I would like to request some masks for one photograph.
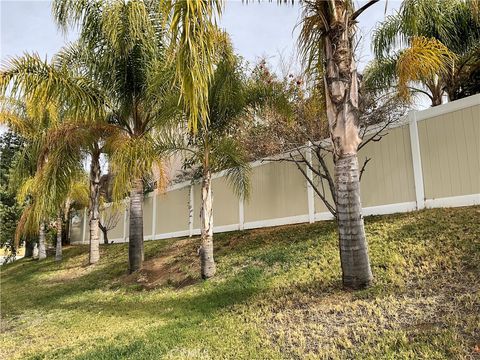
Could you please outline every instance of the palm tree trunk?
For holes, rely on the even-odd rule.
[[[205,170],[203,175],[202,184],[202,196],[201,219],[201,245],[199,253],[201,262],[201,275],[203,279],[207,279],[213,277],[216,271],[216,267],[213,254],[213,202],[212,193],[211,174],[210,170]]]
[[[343,281],[344,286],[355,289],[367,286],[373,278],[370,266],[368,252],[368,248],[365,235],[360,196],[360,188],[358,159],[356,154],[339,157],[334,166],[336,189],[336,201],[339,238],[340,255]]]
[[[28,239],[25,242],[25,258],[32,258],[33,256],[34,242]]]
[[[71,206],[72,200],[68,197],[65,202],[65,206],[64,217],[63,222],[64,220],[64,243],[70,245],[70,216]]]
[[[442,86],[438,79],[437,78],[434,82],[428,83],[427,82],[427,87],[428,87],[430,91],[432,96],[431,95],[432,107],[434,107],[440,105],[443,103],[443,91]]]
[[[357,289],[368,286],[373,278],[370,266],[367,243],[365,235],[360,196],[360,185],[357,152],[361,139],[359,135],[359,83],[353,48],[353,23],[347,10],[349,6],[346,1],[335,1],[334,15],[323,43],[326,68],[324,74],[326,109],[334,156],[334,163],[337,217],[343,283],[345,287]]]
[[[38,250],[38,260],[42,260],[46,258],[47,257],[46,253],[46,249],[45,238],[46,237],[45,228],[46,227],[45,222],[42,222],[40,225],[39,235]]]
[[[130,212],[129,235],[129,271],[132,273],[141,269],[143,265],[144,256],[143,221],[143,182],[141,178],[135,180],[131,191],[130,192]]]
[[[57,227],[56,246],[55,261],[61,261],[62,259],[62,217],[60,213],[59,213],[57,217]]]
[[[442,94],[440,93],[434,93],[432,97],[432,107],[434,107],[442,104],[443,100],[442,98]]]
[[[90,172],[90,201],[89,222],[90,234],[89,238],[90,240],[89,263],[94,264],[98,262],[100,257],[99,246],[99,219],[100,213],[99,209],[100,203],[100,178],[101,174],[99,158],[101,153],[93,151]]]

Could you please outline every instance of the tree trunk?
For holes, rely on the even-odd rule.
[[[47,257],[46,253],[46,249],[45,238],[46,237],[45,228],[46,227],[45,222],[42,222],[40,225],[39,237],[38,248],[38,260],[42,260],[46,258]]]
[[[143,265],[144,256],[143,221],[143,182],[141,178],[133,181],[133,186],[130,192],[130,211],[129,234],[129,272],[132,273],[141,269]]]
[[[368,248],[365,235],[360,196],[360,188],[358,159],[356,154],[341,157],[336,161],[334,169],[335,172],[337,217],[339,236],[340,255],[344,286],[356,289],[368,286],[373,278],[370,266],[368,252]]]
[[[57,218],[57,227],[56,246],[55,261],[61,261],[62,259],[62,225],[63,221],[60,213]]]
[[[210,170],[206,170],[203,175],[202,184],[202,196],[201,219],[201,246],[199,252],[201,263],[201,275],[203,279],[207,279],[213,277],[216,271],[216,267],[213,254],[213,204],[211,180],[211,174]]]
[[[433,107],[443,104],[443,92],[442,85],[438,78],[437,78],[432,82],[427,83],[427,86],[431,93],[432,108]]]
[[[102,230],[103,236],[104,244],[107,245],[109,244],[108,235],[108,231],[107,227],[102,225],[100,221],[99,224],[99,225],[101,232]]]
[[[37,259],[38,261],[39,257],[39,248],[37,243],[35,243],[33,249],[33,256],[32,254],[33,259]]]
[[[100,257],[99,244],[99,221],[100,213],[99,209],[100,203],[100,180],[101,174],[99,158],[100,156],[100,152],[93,152],[90,171],[90,199],[89,222],[90,233],[89,236],[90,245],[89,258],[89,263],[94,264],[98,262]]]
[[[442,94],[438,94],[434,93],[432,97],[432,107],[434,107],[442,104]]]
[[[64,231],[63,238],[64,244],[66,244],[70,245],[70,216],[71,206],[72,200],[68,197],[65,202],[65,208],[63,221],[64,223]]]
[[[360,196],[360,185],[357,152],[361,139],[359,135],[359,83],[353,48],[354,25],[351,21],[347,1],[334,1],[335,7],[329,29],[324,41],[325,70],[324,74],[326,109],[333,149],[335,168],[335,182],[338,232],[343,283],[345,287],[357,289],[369,285],[373,278],[368,255],[368,248],[365,235]]]
[[[35,243],[31,240],[26,240],[25,243],[25,258],[32,258],[33,256],[33,251]]]

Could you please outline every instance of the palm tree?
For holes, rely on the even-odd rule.
[[[89,210],[89,264],[94,264],[98,262],[100,258],[99,244],[100,242],[100,180],[102,175],[101,171],[100,160],[102,154],[106,154],[106,143],[110,137],[115,135],[118,131],[116,128],[105,122],[100,121],[82,123],[78,121],[65,122],[51,133],[47,146],[51,152],[61,154],[65,157],[74,157],[82,153],[82,158],[90,161],[89,178],[89,188],[87,205]]]
[[[17,229],[17,240],[22,233],[29,233],[40,227],[39,240],[39,259],[41,260],[46,257],[45,244],[45,222],[51,216],[56,217],[57,236],[56,257],[57,261],[61,260],[62,240],[62,213],[66,202],[78,201],[79,188],[77,179],[81,174],[81,159],[77,156],[66,157],[62,152],[53,152],[48,148],[50,134],[62,121],[63,115],[59,107],[52,103],[45,107],[39,108],[36,102],[28,98],[24,103],[9,99],[4,101],[0,118],[1,122],[8,125],[26,140],[26,145],[23,149],[22,157],[18,159],[13,179],[17,182],[17,197],[20,202],[29,202],[23,213]]]
[[[121,0],[106,2],[98,0],[54,0],[53,13],[59,25],[65,29],[70,25],[80,25],[80,44],[95,54],[95,70],[102,88],[112,93],[111,121],[122,130],[110,143],[112,151],[110,159],[115,175],[114,193],[121,198],[129,189],[130,195],[129,272],[140,270],[143,262],[143,177],[159,159],[153,149],[151,133],[156,126],[171,116],[174,94],[171,83],[174,75],[180,89],[183,104],[189,115],[191,129],[195,130],[197,118],[207,119],[208,82],[213,71],[211,56],[214,48],[214,34],[216,14],[221,12],[221,0],[200,1],[173,1],[163,0],[159,2],[134,0],[126,2]],[[171,41],[167,55],[163,27],[168,27]],[[153,89],[148,87],[151,82],[162,85]]]
[[[84,48],[77,42],[64,47],[59,53],[54,56],[51,67],[58,70],[67,68],[68,72],[63,72],[63,82],[57,86],[62,88],[67,86],[74,89],[78,87],[78,81],[88,84],[88,86],[77,90],[73,96],[63,96],[61,100],[68,109],[91,108],[86,117],[82,118],[75,117],[72,121],[66,123],[59,127],[51,137],[52,141],[47,145],[52,149],[60,153],[76,156],[75,154],[81,153],[87,157],[90,162],[89,179],[89,264],[96,264],[100,258],[99,244],[100,234],[99,222],[100,218],[100,184],[101,172],[100,159],[102,155],[106,153],[106,145],[107,139],[117,133],[118,129],[108,123],[108,107],[112,105],[108,93],[99,85],[98,76],[95,72],[96,70],[91,64],[95,62],[93,52],[88,48]],[[87,91],[98,101],[85,104],[84,96],[77,95]]]
[[[303,12],[299,44],[309,73],[325,91],[326,109],[334,160],[334,174],[340,255],[344,286],[351,288],[361,288],[369,285],[373,278],[371,270],[365,233],[360,194],[359,169],[357,151],[361,140],[359,134],[359,82],[354,51],[355,24],[359,15],[379,0],[371,0],[355,11],[352,0],[306,0],[302,2]]]
[[[480,92],[480,83],[472,84],[472,75],[480,72],[480,18],[478,10],[478,1],[454,0],[408,0],[403,2],[398,12],[386,18],[375,30],[373,38],[375,59],[368,67],[365,74],[367,86],[378,91],[385,91],[397,87],[401,95],[408,98],[412,94],[423,94],[429,98],[433,106],[441,104],[443,95],[447,94],[450,100],[470,95],[476,87]]]
[[[249,179],[250,169],[247,157],[235,132],[241,116],[254,104],[257,99],[248,96],[247,83],[239,63],[239,59],[233,55],[232,48],[225,34],[219,35],[219,39],[222,43],[217,50],[216,58],[219,59],[208,89],[208,121],[199,121],[198,133],[186,136],[175,127],[169,137],[162,137],[159,147],[160,151],[167,154],[178,151],[183,152],[185,156],[185,163],[193,172],[193,179],[201,179],[201,245],[199,251],[202,278],[207,279],[215,275],[216,269],[213,251],[213,208],[212,185],[212,173],[225,170],[227,178],[238,196],[248,197],[249,191]]]
[[[46,230],[46,221],[45,214],[41,214],[38,205],[40,201],[35,196],[34,181],[34,177],[44,164],[44,160],[41,155],[42,151],[50,124],[54,119],[49,114],[48,110],[40,114],[34,111],[31,104],[10,98],[2,98],[2,105],[0,113],[0,123],[7,125],[11,130],[20,135],[25,139],[24,145],[19,152],[15,160],[15,165],[10,180],[10,186],[15,187],[17,200],[20,204],[25,204],[19,221],[16,228],[15,241],[17,247],[22,235],[33,235],[38,234],[39,261],[46,258],[46,246],[45,242]]]
[[[62,123],[48,129],[48,134],[45,138],[43,147],[63,161],[58,165],[65,169],[71,164],[76,168],[79,155],[84,158],[87,154],[90,158],[90,172],[91,204],[89,213],[90,217],[90,264],[96,263],[99,258],[99,233],[98,229],[99,205],[100,156],[104,149],[105,137],[116,131],[106,123],[105,104],[105,94],[96,85],[89,68],[85,66],[86,55],[79,47],[74,44],[65,48],[59,53],[55,55],[51,63],[41,60],[36,54],[32,55],[26,54],[21,57],[11,59],[6,63],[1,75],[1,91],[6,92],[9,88],[12,95],[20,97],[28,95],[31,102],[36,102],[40,104],[56,102],[61,104],[67,116]],[[43,257],[43,246],[40,246],[40,252]]]
[[[72,23],[80,25],[80,36],[77,48],[82,49],[81,54],[73,49],[70,58],[80,55],[108,102],[106,103],[108,123],[118,130],[109,137],[105,145],[109,152],[109,162],[115,174],[114,181],[114,198],[120,201],[128,192],[130,199],[129,265],[130,273],[141,269],[144,257],[143,244],[143,212],[142,203],[144,190],[143,177],[151,172],[153,166],[161,161],[153,147],[152,133],[173,116],[178,103],[178,96],[172,86],[175,70],[168,62],[164,40],[163,21],[153,3],[134,0],[127,2],[118,0],[110,2],[96,1],[54,1],[53,8],[54,14],[59,24],[65,27]]]

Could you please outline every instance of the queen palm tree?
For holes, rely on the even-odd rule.
[[[41,214],[38,205],[41,201],[35,197],[34,184],[34,177],[44,164],[44,160],[41,155],[47,134],[48,128],[54,119],[50,116],[48,110],[40,114],[34,111],[32,107],[29,103],[11,98],[2,98],[2,103],[0,114],[0,123],[7,125],[11,130],[20,135],[25,139],[24,145],[19,152],[15,160],[15,165],[12,172],[10,180],[10,186],[14,185],[16,192],[17,201],[21,204],[25,204],[17,226],[15,237],[15,242],[17,246],[22,235],[38,235],[39,260],[46,259],[46,246],[45,241],[46,221],[45,214]]]
[[[402,96],[407,97],[411,94],[424,94],[431,100],[432,106],[441,105],[443,95],[447,94],[451,101],[460,97],[471,95],[476,87],[480,92],[480,83],[471,84],[476,79],[472,75],[480,72],[480,19],[477,0],[408,0],[403,2],[398,12],[386,18],[376,29],[373,36],[373,44],[375,60],[370,63],[365,74],[367,86],[378,91],[387,91],[392,88],[397,88]]]
[[[159,159],[152,145],[152,132],[159,124],[172,115],[171,111],[176,92],[171,90],[174,77],[180,89],[183,104],[190,118],[189,125],[195,130],[197,117],[207,120],[208,81],[213,71],[212,61],[214,20],[221,9],[221,1],[162,1],[158,2],[133,0],[127,2],[119,0],[108,2],[96,0],[57,0],[52,3],[54,16],[60,26],[66,29],[71,25],[78,25],[80,29],[80,45],[94,54],[93,72],[102,88],[109,92],[112,103],[109,120],[121,130],[109,143],[111,151],[110,161],[115,174],[114,192],[118,199],[128,191],[130,195],[129,272],[140,270],[143,262],[143,177]],[[165,28],[169,30],[170,46],[166,43]],[[152,83],[161,85],[153,89],[148,85]]]
[[[169,134],[160,138],[159,149],[161,153],[168,154],[179,151],[184,154],[186,167],[192,171],[193,179],[201,179],[201,243],[199,251],[201,267],[201,275],[203,279],[211,278],[216,272],[213,250],[213,214],[212,173],[226,169],[226,177],[232,186],[237,196],[249,197],[249,180],[250,168],[247,155],[243,149],[236,133],[241,116],[259,100],[248,94],[248,85],[243,73],[239,60],[233,53],[230,42],[225,34],[219,34],[218,39],[221,43],[217,50],[216,57],[217,61],[214,73],[209,85],[208,121],[199,121],[198,133],[190,132],[187,136],[176,128]]]
[[[316,80],[318,85],[324,88],[326,104],[326,110],[334,160],[334,174],[340,254],[343,282],[344,286],[351,288],[361,288],[369,285],[373,278],[370,265],[361,206],[359,172],[357,152],[361,140],[359,134],[359,84],[354,49],[355,26],[359,15],[379,0],[370,0],[356,11],[352,0],[306,0],[302,2],[303,12],[299,44],[307,68],[313,80]]]
[[[17,244],[20,235],[33,232],[40,227],[39,238],[39,260],[46,258],[45,243],[45,221],[52,216],[56,218],[57,235],[56,260],[61,260],[62,240],[62,214],[66,199],[71,198],[67,202],[75,201],[79,202],[79,184],[77,179],[82,172],[80,158],[75,156],[66,158],[64,154],[48,151],[50,132],[61,123],[61,116],[59,108],[50,103],[45,107],[39,109],[35,101],[29,99],[25,102],[21,102],[10,99],[5,99],[2,104],[2,110],[0,114],[0,122],[5,123],[22,136],[27,141],[22,150],[22,156],[18,158],[13,176],[18,191],[17,198],[21,203],[28,202],[17,228]]]
[[[65,48],[59,53],[55,55],[51,63],[42,60],[35,54],[14,58],[5,63],[0,82],[2,93],[9,89],[12,95],[22,97],[27,95],[31,102],[36,102],[41,104],[56,102],[62,104],[66,116],[61,124],[57,124],[48,128],[48,134],[44,139],[44,149],[62,160],[59,166],[65,169],[70,164],[77,168],[78,157],[84,158],[88,156],[90,160],[90,172],[91,204],[89,213],[90,237],[90,255],[89,260],[92,265],[99,260],[99,233],[98,229],[99,207],[100,154],[104,151],[105,138],[116,131],[115,127],[109,125],[106,120],[105,105],[106,95],[95,83],[89,68],[85,63],[87,59],[86,54],[74,44]]]
[[[89,263],[94,264],[98,262],[100,257],[99,244],[100,193],[100,179],[101,175],[100,158],[104,152],[105,142],[108,137],[115,133],[116,129],[102,122],[90,122],[82,123],[78,121],[68,121],[63,123],[59,126],[50,130],[46,145],[48,152],[62,159],[61,164],[57,164],[57,166],[65,167],[71,165],[74,171],[77,167],[75,161],[71,161],[65,162],[65,159],[74,159],[79,157],[83,160],[89,160],[90,164],[86,201],[81,197],[82,191],[81,183],[73,182],[65,201],[63,213],[68,214],[72,202],[88,206],[89,212]]]
[[[109,162],[115,174],[114,187],[114,198],[119,201],[129,192],[130,198],[129,266],[130,273],[138,270],[142,267],[143,257],[143,215],[142,202],[144,189],[143,177],[151,171],[154,164],[161,161],[153,149],[152,132],[172,115],[178,101],[172,88],[174,70],[166,60],[166,48],[163,43],[165,38],[160,17],[153,2],[133,1],[117,1],[110,2],[90,1],[77,2],[65,1],[54,1],[53,6],[55,16],[60,25],[66,26],[71,23],[80,24],[80,36],[77,47],[72,49],[64,58],[79,58],[83,60],[88,71],[108,101],[106,115],[109,124],[118,130],[110,135],[104,146],[109,150]],[[164,82],[153,90],[150,85],[154,76],[157,80],[161,78]],[[92,177],[99,178],[96,170]]]

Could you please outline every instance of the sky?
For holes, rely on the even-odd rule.
[[[220,26],[230,34],[236,52],[251,64],[254,64],[264,57],[278,74],[284,74],[298,71],[300,67],[296,51],[296,42],[299,30],[297,26],[300,20],[301,11],[297,0],[296,5],[277,5],[276,0],[259,2],[251,1],[248,5],[239,0],[226,0],[224,12],[220,21]],[[15,56],[20,56],[26,52],[37,53],[43,58],[49,59],[67,43],[76,39],[77,35],[75,31],[65,34],[58,30],[51,16],[51,2],[47,0],[0,0],[0,58],[2,63],[10,57]],[[359,18],[359,29],[357,34],[360,40],[357,50],[358,65],[360,72],[372,58],[371,49],[371,34],[376,24],[384,19],[389,14],[399,8],[401,0],[382,0],[365,11]],[[365,0],[355,0],[357,7],[365,3]],[[0,134],[6,129],[0,125]]]
[[[247,6],[240,0],[227,0],[220,24],[230,34],[236,51],[248,61],[253,64],[263,57],[280,73],[282,72],[282,61],[287,64],[298,64],[295,54],[298,31],[295,27],[299,23],[301,12],[297,1],[295,5],[277,5],[275,1],[250,2]],[[44,0],[0,0],[1,23],[0,34],[0,52],[2,61],[11,56],[21,55],[25,52],[37,52],[40,56],[49,58],[66,43],[76,38],[76,33],[62,34],[57,28],[52,19],[50,9],[50,1]],[[399,8],[401,1],[390,0],[386,3],[382,0],[363,13],[359,19],[359,32],[361,39],[358,49],[359,65],[360,71],[371,58],[371,48],[370,44],[371,32],[377,22],[382,21],[385,16],[385,5],[387,4],[387,14]],[[358,6],[366,2],[356,0]]]

